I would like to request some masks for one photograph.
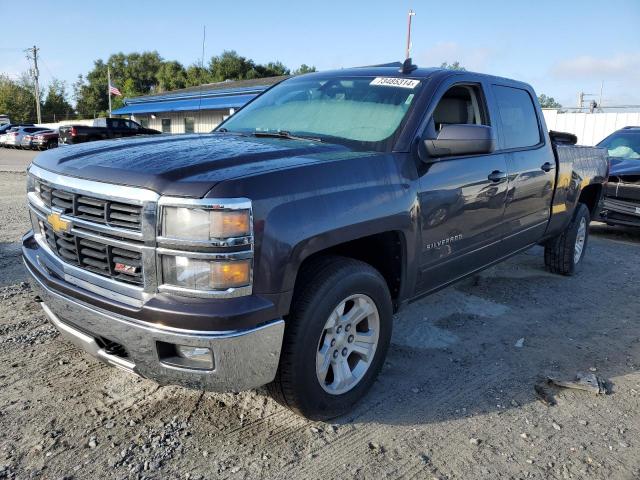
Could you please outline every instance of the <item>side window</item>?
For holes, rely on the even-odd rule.
[[[194,129],[195,121],[194,117],[184,117],[184,130],[185,134],[194,133],[195,129],[195,127]]]
[[[139,125],[129,120],[125,120],[123,121],[127,129],[128,128],[133,130],[137,130]]]
[[[149,117],[144,116],[142,117],[136,117],[140,124],[143,128],[148,128],[149,126]]]
[[[164,118],[162,119],[161,120],[161,124],[162,128],[161,129],[162,133],[171,133],[171,119],[169,118]]]
[[[502,126],[502,132],[504,140],[503,149],[530,147],[540,143],[540,134],[536,112],[531,97],[527,91],[517,88],[493,85],[493,91],[496,98]]]
[[[436,131],[439,131],[443,125],[452,124],[464,124],[489,125],[488,118],[484,101],[480,88],[476,85],[455,85],[448,90],[439,101],[434,111],[433,116],[434,124]]]

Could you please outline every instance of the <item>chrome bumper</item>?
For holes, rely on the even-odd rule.
[[[43,310],[51,322],[63,336],[98,359],[110,365],[155,381],[163,385],[176,385],[219,392],[248,390],[273,381],[277,369],[284,331],[284,322],[281,318],[251,330],[216,332],[165,329],[98,309],[57,293],[43,284],[25,260],[25,265],[32,279],[32,286],[41,299]],[[207,348],[213,352],[215,367],[211,370],[199,370],[179,367],[164,363],[160,357],[157,342]],[[101,347],[99,338],[120,344],[127,353],[126,357],[113,354]]]

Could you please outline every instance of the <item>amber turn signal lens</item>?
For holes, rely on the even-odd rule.
[[[223,262],[211,262],[211,271],[210,284],[212,288],[230,288],[244,286],[250,284],[250,260],[241,260],[243,261]]]
[[[242,211],[213,211],[210,218],[210,238],[225,238],[245,236],[250,234],[250,218],[249,211],[246,210]]]

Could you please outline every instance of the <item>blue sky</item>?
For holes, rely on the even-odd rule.
[[[155,2],[137,1],[79,2],[77,8],[65,2],[29,2],[29,21],[21,15],[22,7],[6,0],[0,0],[0,12],[14,11],[13,20],[4,17],[0,31],[0,72],[14,76],[28,69],[22,50],[34,44],[41,48],[41,76],[45,85],[53,76],[73,83],[78,74],[89,72],[95,59],[108,57],[110,53],[156,50],[166,59],[175,59],[187,65],[200,59],[203,25],[207,26],[206,59],[228,48],[259,62],[280,60],[292,69],[306,62],[321,70],[401,60],[404,54],[407,10],[412,7],[418,14],[414,17],[412,57],[421,66],[439,65],[443,61],[459,61],[469,69],[519,79],[531,83],[538,92],[553,96],[566,106],[575,106],[577,92],[598,93],[604,80],[604,104],[640,104],[640,0],[580,1],[569,0],[507,1],[459,1],[451,2],[390,0],[301,2],[267,1],[218,2],[210,1]]]

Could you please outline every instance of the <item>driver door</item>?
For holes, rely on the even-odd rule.
[[[446,156],[432,159],[421,167],[419,202],[422,240],[417,294],[436,289],[488,264],[501,257],[500,240],[507,193],[507,160],[505,154],[499,153]],[[448,124],[471,124],[492,126],[483,85],[476,83],[456,83],[442,88],[429,109],[433,109],[427,124],[427,138],[433,138],[442,126]]]

